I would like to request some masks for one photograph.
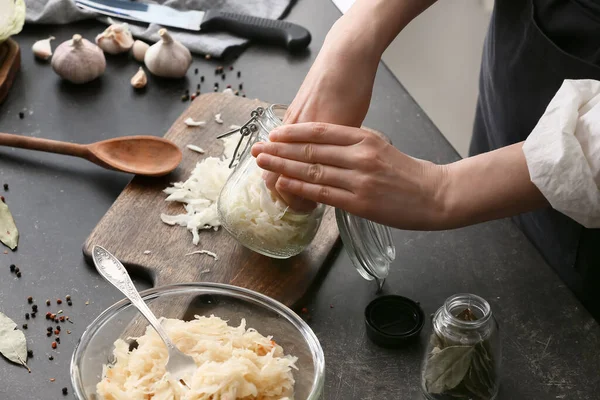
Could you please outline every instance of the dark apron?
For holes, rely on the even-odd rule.
[[[526,139],[565,79],[600,79],[600,68],[563,51],[544,35],[535,22],[533,0],[497,0],[483,51],[480,79],[480,90],[470,151],[471,155],[482,153],[522,141]],[[566,216],[549,208],[515,217],[514,221],[596,319],[600,321],[600,229],[587,229]],[[600,48],[600,38],[590,38],[598,41]]]

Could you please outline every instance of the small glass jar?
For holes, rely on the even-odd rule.
[[[471,294],[458,294],[448,298],[432,317],[433,331],[426,349],[421,370],[421,387],[426,398],[432,400],[460,399],[479,400],[494,400],[498,394],[501,359],[501,346],[498,324],[493,315],[489,303],[481,297]]]
[[[265,142],[269,141],[269,133],[277,127],[282,125],[282,119],[287,107],[279,105],[273,105],[265,109],[259,108],[253,112],[252,119],[242,127],[242,139],[246,140],[243,151],[239,152],[242,142],[238,145],[239,161],[234,171],[222,189],[218,202],[218,213],[222,226],[243,245],[257,252],[270,257],[284,259],[299,254],[309,245],[317,233],[325,208],[321,203],[309,213],[298,213],[293,211],[273,195],[266,185],[263,178],[264,171],[257,165],[256,160],[251,154],[251,146],[258,141]],[[236,156],[232,159],[236,162]]]

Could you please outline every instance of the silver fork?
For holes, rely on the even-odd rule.
[[[114,256],[102,247],[96,245],[93,249],[93,260],[97,270],[102,276],[125,295],[147,320],[156,331],[165,344],[168,350],[168,360],[166,366],[166,371],[177,381],[185,387],[189,389],[189,385],[185,382],[184,377],[193,375],[197,368],[193,358],[181,352],[170,339],[162,326],[156,317],[143,300],[134,285],[128,273],[121,262]]]

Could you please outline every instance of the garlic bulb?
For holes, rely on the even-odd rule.
[[[132,48],[134,41],[131,33],[129,30],[128,24],[124,23],[122,24],[112,24],[102,33],[96,36],[95,40],[98,46],[105,52],[111,54],[117,54],[125,52]]]
[[[105,73],[106,63],[104,55],[101,49],[89,41],[83,38],[79,34],[75,34],[72,40],[65,41],[56,48],[52,61],[52,67],[55,72],[64,79],[77,84],[85,83],[93,80]]]
[[[147,83],[147,77],[142,67],[140,67],[137,73],[132,77],[130,82],[132,86],[136,89],[140,89],[145,87]]]
[[[145,64],[150,72],[157,76],[168,78],[179,78],[184,77],[192,62],[192,57],[190,51],[182,44],[171,37],[165,28],[163,28],[158,31],[162,39],[151,46],[147,51],[144,58]]]
[[[51,45],[50,41],[55,39],[55,37],[51,36],[49,38],[36,41],[32,46],[32,50],[35,56],[39,59],[44,60],[48,60],[52,55]]]
[[[134,59],[139,62],[144,62],[144,57],[146,53],[146,52],[150,46],[146,43],[142,41],[138,40],[134,40],[136,41],[133,43],[132,52]]]

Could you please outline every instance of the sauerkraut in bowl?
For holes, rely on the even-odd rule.
[[[142,293],[150,308],[160,317],[164,318],[163,324],[179,348],[194,358],[199,369],[191,380],[192,390],[184,393],[165,373],[166,349],[155,332],[127,300],[115,304],[99,316],[86,330],[73,354],[71,372],[74,391],[79,400],[115,400],[185,400],[189,399],[234,400],[298,400],[321,399],[324,376],[324,361],[322,349],[315,335],[302,319],[285,306],[261,294],[229,285],[198,283],[151,289]]]

